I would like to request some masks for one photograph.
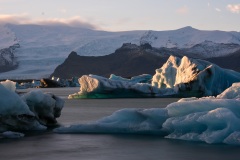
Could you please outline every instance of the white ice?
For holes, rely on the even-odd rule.
[[[95,122],[84,124],[74,125],[67,127],[62,127],[55,129],[55,132],[60,133],[108,133],[110,134],[115,133],[138,134],[156,134],[167,138],[194,141],[201,141],[212,144],[213,143],[222,143],[240,145],[240,100],[234,95],[240,95],[240,83],[234,85],[230,88],[234,88],[235,92],[232,92],[233,89],[228,89],[224,91],[224,95],[233,95],[228,97],[228,99],[221,99],[219,95],[217,98],[213,97],[193,98],[182,99],[177,102],[170,104],[165,108],[139,109],[123,109],[115,112],[111,115],[103,118]]]
[[[0,83],[0,105],[1,103],[0,110],[0,132],[11,131],[16,131],[20,130],[24,131],[33,130],[45,130],[48,128],[45,126],[56,125],[56,118],[60,117],[62,109],[64,105],[64,100],[50,93],[44,93],[40,90],[36,90],[29,92],[25,94],[21,97],[14,92],[6,88]]]
[[[156,69],[156,73],[153,77],[152,82],[152,86],[158,87],[159,89],[172,88],[180,95],[188,97],[191,96],[199,96],[197,97],[207,96],[218,95],[227,88],[231,86],[232,83],[240,81],[240,73],[230,70],[221,68],[218,66],[209,62],[202,60],[189,58],[185,56],[183,58],[179,58],[174,56],[170,56],[166,63],[159,69]]]
[[[14,82],[10,80],[4,80],[6,81],[1,81],[0,84],[1,84],[6,88],[11,91],[14,92],[16,91],[16,82]]]
[[[80,92],[73,94],[69,95],[68,99],[77,98],[106,98],[127,97],[151,97],[155,95],[158,95],[163,96],[175,94],[174,90],[172,89],[164,89],[160,90],[156,87],[150,85],[152,84],[144,83],[136,83],[139,78],[133,79],[133,81],[115,77],[115,80],[106,78],[100,76],[94,75],[83,75],[79,80],[80,88]]]
[[[40,130],[47,129],[37,121],[34,114],[29,108],[27,104],[20,98],[20,96],[13,92],[7,89],[2,85],[0,83],[0,105],[1,103],[0,110],[0,132],[1,132],[9,130]]]
[[[163,97],[167,96],[190,97],[215,96],[221,93],[233,83],[240,81],[240,73],[230,70],[221,68],[218,66],[209,62],[202,60],[189,58],[185,56],[183,58],[179,58],[174,56],[170,56],[166,63],[159,69],[156,69],[156,74],[153,76],[151,84],[147,83],[151,75],[144,75],[136,76],[130,79],[128,79],[113,75],[108,79],[100,76],[94,75],[86,75],[82,76],[79,80],[79,84],[81,85],[80,92],[70,95],[69,94],[69,98],[96,98],[131,97]],[[143,80],[146,83],[138,83]]]
[[[16,139],[24,137],[24,134],[23,133],[8,131],[6,131],[1,134],[0,135],[2,135],[3,139],[4,138]]]
[[[240,93],[239,95],[240,91],[240,83],[233,83],[231,87],[228,88],[223,92],[217,96],[217,98],[224,99],[236,99],[240,98]]]

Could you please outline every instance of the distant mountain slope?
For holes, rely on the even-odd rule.
[[[235,52],[234,53],[223,57],[218,57],[205,59],[208,61],[216,64],[223,68],[230,69],[240,72],[240,50],[239,50]]]
[[[147,51],[147,49],[138,46],[133,44],[125,44],[114,53],[109,55],[97,57],[93,57],[79,56],[76,52],[72,52],[64,62],[63,64],[59,65],[51,75],[52,76],[63,78],[79,77],[86,74],[94,74],[102,76],[109,77],[111,73],[125,77],[129,77],[142,74],[154,74],[156,69],[164,63],[168,59],[168,55],[164,56],[160,56],[156,54],[152,54]]]
[[[168,31],[148,31],[141,37],[140,44],[148,43],[157,48],[166,48],[175,50],[179,49],[184,51],[188,55],[192,53],[196,54],[198,57],[202,57],[206,58],[224,56],[232,53],[240,49],[240,32],[211,31],[198,30],[191,27],[185,27],[180,29]]]
[[[219,31],[217,30],[213,31],[199,30],[188,26],[188,27],[181,28],[176,30],[162,31],[147,31],[141,38],[141,43],[149,42],[153,47],[161,48],[159,47],[174,48],[190,48],[205,41],[206,41],[223,44],[240,44],[240,33],[238,32],[233,32]]]
[[[113,32],[101,31],[81,28],[77,28],[66,26],[27,25],[15,25],[9,24],[4,26],[0,26],[0,49],[6,48],[18,43],[21,47],[15,50],[13,53],[17,59],[19,65],[16,70],[3,73],[0,75],[0,79],[9,78],[21,79],[32,78],[39,78],[48,77],[53,72],[55,68],[65,60],[71,51],[75,51],[78,55],[87,56],[101,56],[111,54],[124,43],[130,43],[138,45],[148,43],[154,47],[166,51],[166,55],[172,52],[176,54],[185,55],[192,57],[206,58],[224,56],[231,54],[240,49],[240,32],[208,31],[203,31],[188,27],[175,30],[163,31],[137,31]],[[161,54],[165,54],[165,52],[161,52]]]

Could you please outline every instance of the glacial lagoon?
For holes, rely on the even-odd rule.
[[[121,159],[130,160],[135,159],[144,160],[148,159],[149,160],[161,159],[168,160],[197,160],[208,159],[215,160],[237,159],[240,155],[240,148],[237,146],[222,144],[208,144],[200,142],[191,142],[187,141],[166,139],[160,136],[140,135],[108,134],[61,134],[53,133],[51,129],[40,133],[27,133],[24,138],[16,139],[0,139],[0,151],[1,159],[16,160],[40,160],[44,159],[59,160],[73,160],[77,159],[92,160],[123,160]],[[79,88],[59,88],[57,89],[41,89],[45,92],[51,92],[65,100],[65,106],[62,111],[62,115],[58,120],[59,124],[65,126],[73,124],[88,123],[112,114],[113,112],[123,108],[148,108],[165,107],[170,103],[175,102],[179,99],[173,98],[162,98],[112,99],[78,99],[68,100],[66,96],[79,90]],[[28,90],[21,90],[21,92],[30,91]]]

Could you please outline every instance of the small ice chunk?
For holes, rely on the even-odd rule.
[[[24,137],[24,134],[23,133],[8,131],[6,131],[2,133],[2,135],[4,138],[8,138],[15,139]]]

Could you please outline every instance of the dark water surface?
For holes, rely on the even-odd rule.
[[[56,134],[50,130],[42,133],[28,133],[24,138],[15,140],[11,139],[0,139],[0,160],[81,160],[158,160],[209,160],[236,160],[240,159],[240,147],[227,145],[211,145],[203,143],[186,141],[165,139],[157,136],[133,135],[112,135],[90,134]],[[58,121],[61,125],[65,125],[83,123],[93,121],[108,115],[117,110],[124,108],[147,108],[164,107],[169,103],[177,101],[177,99],[170,98],[142,99],[93,99],[67,100],[66,98],[68,94],[76,92],[78,89],[46,89],[43,91],[50,91],[66,99],[66,103],[61,116]]]

